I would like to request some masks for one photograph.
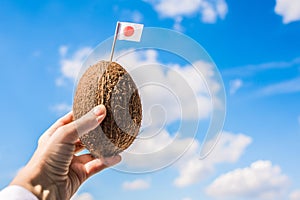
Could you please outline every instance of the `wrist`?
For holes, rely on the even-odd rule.
[[[43,200],[48,198],[49,194],[49,190],[47,190],[45,186],[44,186],[37,180],[38,178],[37,174],[39,173],[36,169],[34,170],[27,170],[27,168],[25,167],[19,171],[17,175],[10,184],[11,185],[16,185],[20,186],[24,188],[30,192],[38,198],[38,199]]]

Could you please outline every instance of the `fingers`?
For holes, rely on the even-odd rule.
[[[104,163],[106,166],[107,167],[111,167],[119,163],[122,159],[120,155],[115,155],[117,156],[107,157],[109,158],[104,158]]]
[[[57,128],[56,132],[57,138],[54,139],[58,142],[71,143],[73,143],[74,144],[78,139],[81,136],[96,128],[102,121],[105,118],[106,112],[105,106],[101,105],[99,105],[95,107],[90,111],[79,119],[72,122],[64,125]]]
[[[72,111],[68,113],[64,116],[59,119],[39,138],[38,144],[43,144],[49,139],[58,128],[69,123],[73,121],[73,113]]]
[[[100,159],[94,159],[86,163],[85,166],[87,177],[89,177],[95,174],[108,167],[114,166],[115,165],[121,161],[121,157],[120,155],[116,155],[116,156]]]
[[[98,159],[93,157],[91,154],[83,154],[85,155],[76,156],[75,155],[72,161],[72,162],[74,166],[80,163],[80,165],[83,165],[83,167],[77,168],[76,173],[81,176],[79,177],[82,182],[86,180],[88,178],[106,168],[115,165],[121,161],[121,157],[122,156],[118,155],[111,157]]]
[[[50,136],[56,131],[56,129],[73,121],[73,112],[71,111],[56,121],[46,132],[49,132]]]

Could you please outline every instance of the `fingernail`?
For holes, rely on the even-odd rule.
[[[97,116],[96,120],[99,122],[103,120],[105,116],[105,110],[106,112],[104,105],[99,105],[97,106],[93,109],[93,113]]]
[[[99,116],[104,113],[104,106],[103,105],[100,105],[96,106],[93,110],[94,114],[97,116]]]

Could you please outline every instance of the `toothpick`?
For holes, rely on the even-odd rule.
[[[114,52],[115,48],[116,41],[118,36],[119,30],[120,22],[118,21],[116,26],[114,38],[111,51],[110,58],[110,62],[112,62]]]

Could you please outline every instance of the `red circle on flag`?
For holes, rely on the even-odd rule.
[[[131,26],[126,26],[123,31],[124,36],[129,37],[133,35],[134,33],[134,28]]]

